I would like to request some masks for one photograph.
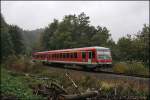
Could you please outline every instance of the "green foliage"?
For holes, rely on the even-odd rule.
[[[1,53],[2,51],[1,56],[2,60],[6,59],[4,60],[6,60],[9,55],[13,55],[14,54],[18,55],[19,54],[23,54],[25,50],[25,49],[22,39],[21,33],[21,29],[19,27],[12,25],[8,25],[5,21],[2,15],[1,16],[1,33],[0,31],[1,39],[1,46],[0,44],[1,48]]]
[[[114,72],[123,73],[131,74],[142,75],[148,76],[149,74],[149,69],[144,66],[145,65],[140,62],[126,62],[128,63],[123,62],[121,63],[117,63],[113,66],[113,70]]]
[[[11,69],[16,71],[27,72],[31,71],[33,67],[33,65],[30,58],[26,56],[21,55],[17,56],[13,55],[11,56],[9,56],[5,62],[3,62],[7,69]]]
[[[102,27],[98,26],[96,29],[95,27],[90,25],[90,23],[89,16],[88,16],[84,13],[82,13],[77,16],[75,15],[66,15],[63,19],[62,21],[58,22],[59,21],[55,19],[45,30],[42,35],[41,40],[42,47],[40,48],[44,48],[44,50],[62,49],[69,48],[81,47],[90,46],[95,46],[93,45],[101,46],[105,46],[110,44],[114,41],[109,41],[110,39],[110,35],[108,30],[106,27]]]
[[[129,34],[127,38],[125,37],[123,37],[119,39],[117,44],[118,46],[119,51],[121,60],[131,60],[132,58],[131,59],[132,51],[132,47],[131,43],[132,45],[131,37]]]
[[[145,75],[149,75],[149,69],[145,67],[142,63],[138,62],[134,62],[130,64],[128,64],[128,71],[127,69],[126,73],[133,74]]]
[[[121,73],[125,73],[127,70],[127,64],[125,63],[118,63],[113,66],[113,71],[116,72]]]
[[[42,99],[42,97],[38,96],[32,94],[32,91],[24,81],[22,77],[20,76],[14,76],[10,75],[8,71],[2,68],[1,71],[1,91],[2,95],[7,95],[5,96],[10,95],[12,95],[20,99],[26,100],[33,99],[31,100],[36,99],[36,100],[38,99]]]
[[[22,41],[23,40],[21,32],[21,30],[18,26],[14,25],[10,25],[9,28],[9,32],[11,37],[11,41],[13,45],[14,54],[19,55],[17,54],[22,54],[26,51],[24,51],[25,49],[24,45]]]
[[[133,39],[131,36],[132,35],[127,35],[127,37],[123,37],[118,40],[117,44],[118,52],[119,57],[120,55],[119,59],[123,61],[123,60],[126,61],[128,60],[133,61],[131,60],[135,61],[139,61],[141,62],[141,61],[148,65],[149,65],[149,43],[150,45],[149,39],[150,35],[149,31],[150,29],[149,25],[144,24],[143,29],[142,27],[142,31],[139,31],[134,37]]]
[[[25,30],[21,30],[22,38],[23,38],[23,42],[26,48],[25,54],[30,56],[32,52],[40,49],[40,45],[41,45],[39,41],[41,36],[41,33],[45,30],[41,28],[40,29],[30,30],[32,31]]]
[[[6,59],[7,56],[13,53],[13,45],[11,41],[11,37],[8,31],[9,31],[8,25],[6,24],[4,19],[2,15],[0,16],[1,18],[1,24],[0,28],[1,30],[0,34],[1,38],[0,44],[1,50],[1,57],[2,59]]]

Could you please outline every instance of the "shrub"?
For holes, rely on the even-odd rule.
[[[10,55],[4,63],[4,65],[5,65],[7,69],[11,69],[17,71],[27,72],[32,68],[32,64],[29,57],[23,56],[19,55],[21,56],[17,56],[13,55],[11,57]]]
[[[28,84],[24,81],[23,77],[18,75],[14,76],[11,75],[8,71],[3,68],[0,70],[2,70],[1,73],[2,71],[1,76],[1,91],[0,89],[1,95],[5,96],[3,97],[7,96],[5,97],[9,96],[12,96],[19,99],[20,100],[35,100],[42,99],[40,100],[44,99],[40,96],[33,95],[32,91],[28,86]]]
[[[149,74],[149,69],[146,67],[145,67],[143,63],[139,62],[129,62],[125,63],[123,62],[121,63],[116,63],[113,67],[113,71],[119,73],[135,74],[138,75],[144,75],[148,76]]]
[[[121,63],[116,63],[113,67],[113,71],[119,73],[125,73],[127,70],[127,64],[123,62]]]
[[[133,62],[129,64],[128,65],[128,71],[127,69],[126,73],[131,74],[145,75],[149,75],[149,69],[144,66],[141,62]]]
[[[14,55],[10,56],[6,59],[8,60],[4,62],[3,65],[4,66],[8,69],[11,70],[23,72],[28,72],[37,74],[35,73],[42,73],[43,71],[46,72],[46,70],[43,66],[42,68],[43,64],[40,62],[33,62],[35,63],[32,62],[30,57],[24,56],[23,55],[17,56]]]

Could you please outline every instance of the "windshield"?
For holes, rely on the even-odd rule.
[[[97,50],[97,53],[98,57],[97,55],[98,59],[111,59],[111,55],[110,50]]]

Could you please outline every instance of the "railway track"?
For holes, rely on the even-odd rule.
[[[46,65],[49,67],[58,68],[67,70],[71,70],[74,71],[72,70],[76,71],[85,72],[93,74],[106,74],[120,76],[128,77],[137,78],[146,79],[150,79],[150,76],[141,75],[133,74],[117,73],[111,71],[97,70],[93,70],[87,69],[87,70],[80,68],[82,67],[76,66],[75,67],[69,66],[58,66],[52,65],[54,66]]]

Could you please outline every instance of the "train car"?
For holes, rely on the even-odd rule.
[[[105,66],[111,66],[112,62],[111,52],[109,48],[101,47],[95,46],[97,47],[87,47],[79,48],[67,49],[59,50],[55,50],[40,52],[36,52],[32,54],[32,60],[35,61],[40,61],[46,63],[53,64],[51,63],[68,64],[73,64],[78,65],[85,66],[89,68],[93,68]]]

